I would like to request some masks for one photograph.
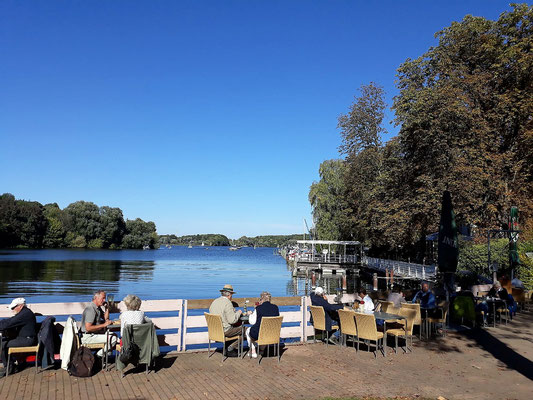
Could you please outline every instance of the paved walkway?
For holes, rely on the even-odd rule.
[[[223,364],[221,354],[215,354],[209,360],[205,353],[169,354],[160,360],[157,372],[145,375],[143,370],[131,371],[122,379],[117,371],[101,372],[90,378],[73,378],[62,370],[48,370],[35,375],[33,367],[0,380],[0,399],[246,399],[320,399],[326,397],[366,396],[387,397],[399,396],[436,398],[442,396],[448,399],[478,399],[493,398],[530,399],[533,389],[533,314],[529,312],[521,314],[507,326],[473,331],[456,332],[430,342],[415,342],[414,352],[407,354],[391,352],[387,358],[378,355],[377,359],[370,353],[320,344],[314,344],[287,346],[279,365],[275,358],[264,359],[259,366],[256,360],[227,359]]]

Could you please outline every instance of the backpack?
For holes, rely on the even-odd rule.
[[[93,373],[93,368],[95,363],[95,359],[90,349],[84,346],[80,346],[74,353],[70,363],[69,363],[67,371],[68,371],[69,375],[79,377],[90,377]]]
[[[123,348],[121,352],[119,357],[120,361],[126,365],[130,363],[134,365],[137,365],[139,361],[140,352],[140,348],[137,344],[133,342],[133,337],[132,339],[128,344],[127,346]]]

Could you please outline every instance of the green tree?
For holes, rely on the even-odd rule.
[[[62,247],[65,245],[64,241],[66,233],[63,226],[62,217],[62,211],[56,203],[46,204],[44,207],[44,215],[47,220],[47,227],[43,242],[43,247],[48,248],[57,248]]]
[[[102,234],[102,229],[99,206],[91,202],[78,201],[67,206],[63,211],[63,222],[68,232],[73,232],[77,236],[82,236],[87,242],[94,239],[100,238]]]
[[[326,160],[321,164],[319,169],[320,181],[313,183],[310,188],[309,195],[309,200],[311,204],[316,233],[319,239],[326,240],[336,240],[347,239],[349,225],[347,223],[348,205],[346,200],[347,194],[345,183],[346,166],[344,160]]]
[[[158,243],[158,237],[156,233],[156,228],[154,222],[146,222],[139,218],[132,220],[126,220],[126,233],[121,244],[123,248],[138,249],[148,246],[153,249],[157,247]]]
[[[103,248],[117,247],[121,246],[126,229],[126,224],[123,217],[123,214],[120,208],[114,208],[106,206],[100,207],[100,221],[102,230],[100,240]]]

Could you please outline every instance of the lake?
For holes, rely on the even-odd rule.
[[[0,303],[8,303],[11,298],[25,297],[28,302],[56,302],[89,301],[95,289],[102,289],[120,299],[131,293],[137,295],[142,299],[213,298],[219,296],[219,290],[227,283],[232,284],[236,292],[235,297],[257,297],[261,291],[268,290],[275,296],[303,295],[305,285],[303,279],[292,278],[284,259],[274,253],[274,248],[243,248],[237,251],[230,251],[228,247],[192,247],[175,246],[170,249],[163,247],[157,250],[84,250],[62,249],[34,250],[0,250]]]

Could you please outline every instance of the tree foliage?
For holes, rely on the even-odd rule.
[[[140,219],[125,222],[120,208],[114,208],[106,206],[100,207],[90,202],[80,201],[70,204],[62,211],[56,203],[43,206],[39,203],[15,199],[13,195],[7,193],[0,196],[0,248],[18,247],[37,248],[58,248],[62,247],[81,248],[143,248],[143,246],[157,247],[157,237],[155,224],[151,222],[145,222]]]
[[[521,224],[531,227],[533,214],[533,75],[533,7],[521,4],[502,14],[496,22],[479,17],[468,16],[437,33],[438,44],[418,58],[406,60],[398,69],[397,84],[399,91],[393,102],[396,123],[399,127],[399,134],[383,145],[384,91],[374,83],[362,87],[346,115],[338,117],[342,143],[339,149],[346,170],[344,174],[344,193],[333,190],[321,173],[321,181],[311,187],[310,198],[317,228],[335,232],[330,238],[362,240],[372,245],[372,250],[382,255],[400,250],[404,257],[423,261],[426,234],[437,231],[443,190],[451,191],[457,224],[462,225],[476,225],[480,234],[484,235],[487,229],[499,228],[506,223],[511,206],[519,206]],[[321,211],[340,205],[344,213],[340,222],[335,222],[334,214]],[[317,193],[327,193],[327,207],[316,201]],[[341,225],[345,219],[349,226]]]

